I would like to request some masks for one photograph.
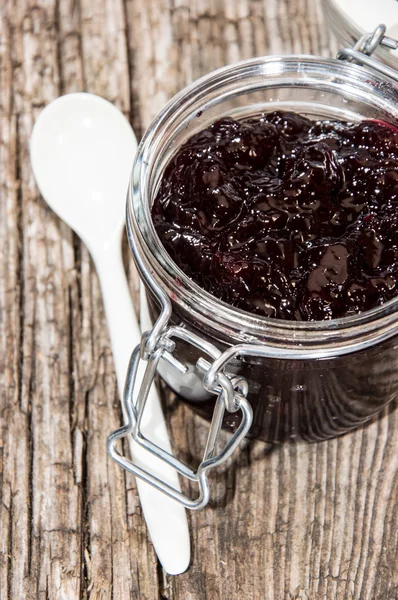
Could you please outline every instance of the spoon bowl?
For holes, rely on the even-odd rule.
[[[37,183],[45,200],[51,207],[79,236],[90,249],[94,249],[99,244],[107,245],[119,236],[124,224],[124,216],[126,197],[126,173],[130,172],[137,147],[136,137],[126,118],[114,105],[102,98],[84,93],[77,93],[63,96],[50,103],[37,119],[31,138],[31,160]]]

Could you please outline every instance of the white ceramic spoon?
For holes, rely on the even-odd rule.
[[[116,371],[119,393],[123,393],[126,372],[131,353],[141,336],[130,295],[121,255],[121,242],[124,225],[126,194],[130,172],[137,147],[136,138],[128,122],[119,110],[105,99],[89,94],[77,93],[63,96],[50,103],[39,116],[33,129],[30,148],[33,171],[41,193],[48,204],[81,238],[91,253],[100,280]],[[190,543],[185,508],[141,480],[136,480],[142,507],[152,542],[161,563],[169,574],[179,574],[187,569],[190,559]],[[145,431],[150,438],[170,453],[171,447],[160,403],[155,388],[148,399],[145,417]],[[130,438],[130,451],[136,461],[145,469],[160,475],[174,487],[179,488],[178,475],[175,471],[141,448]]]

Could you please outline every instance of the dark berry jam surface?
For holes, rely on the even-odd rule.
[[[363,121],[355,124],[327,121],[311,121],[298,114],[280,111],[241,121],[224,118],[198,133],[182,146],[166,168],[152,211],[154,225],[166,250],[177,265],[201,287],[229,304],[258,315],[291,320],[324,320],[356,314],[382,304],[398,294],[398,129],[378,121]]]

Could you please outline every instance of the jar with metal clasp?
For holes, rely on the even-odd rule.
[[[198,80],[175,96],[157,116],[142,139],[134,165],[127,200],[127,228],[129,242],[136,266],[146,288],[153,325],[132,353],[123,400],[129,422],[110,436],[108,446],[111,457],[121,466],[189,508],[200,509],[209,501],[208,473],[232,455],[245,435],[271,442],[324,440],[354,429],[375,415],[398,395],[398,297],[364,313],[328,321],[298,322],[262,317],[234,308],[203,290],[178,268],[163,247],[152,222],[151,209],[165,167],[178,149],[194,134],[221,117],[228,116],[238,119],[275,110],[294,111],[314,120],[330,119],[353,122],[365,119],[378,119],[394,125],[398,123],[398,75],[395,69],[371,56],[378,47],[397,49],[397,41],[385,35],[385,26],[379,25],[373,33],[364,35],[353,47],[340,50],[336,59],[300,55],[260,57],[224,67]],[[153,385],[156,372],[193,409],[210,421],[207,443],[199,467],[195,470],[155,445],[142,433],[141,423],[149,387]],[[127,435],[132,435],[137,443],[177,469],[181,475],[197,483],[199,491],[194,499],[188,497],[120,453],[116,442]],[[139,389],[135,389],[137,368],[139,361],[146,363],[145,375]],[[225,445],[220,448],[219,435],[221,427],[231,431]]]

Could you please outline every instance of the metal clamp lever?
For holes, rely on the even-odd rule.
[[[387,76],[398,82],[398,72],[394,69],[371,57],[372,54],[379,45],[389,49],[398,50],[398,41],[385,35],[386,29],[385,25],[381,24],[371,33],[366,34],[360,38],[353,48],[347,48],[340,50],[337,54],[337,58],[343,60],[354,61],[359,64],[367,66]]]
[[[173,367],[184,373],[187,368],[172,356],[173,338],[179,338],[203,351],[214,360],[220,357],[221,353],[215,346],[181,327],[170,327],[160,336],[158,346],[148,357],[144,375],[135,403],[134,398],[138,366],[141,359],[139,345],[134,349],[129,364],[123,400],[128,420],[127,424],[111,434],[108,439],[108,453],[114,461],[127,470],[190,509],[201,509],[209,502],[208,472],[213,468],[223,463],[233,452],[249,431],[252,421],[252,409],[246,397],[248,389],[247,382],[241,378],[231,376],[219,371],[215,384],[209,391],[217,397],[203,458],[197,470],[195,471],[151,441],[142,434],[141,424],[150,386],[154,384],[154,379],[159,361],[163,358]],[[195,499],[191,499],[155,475],[142,468],[136,463],[120,454],[116,447],[117,441],[131,434],[135,442],[164,462],[172,466],[183,476],[197,483],[199,488],[199,496]],[[241,421],[237,429],[222,450],[217,455],[215,452],[225,410],[232,412],[241,411]],[[202,359],[201,370],[212,365]]]

